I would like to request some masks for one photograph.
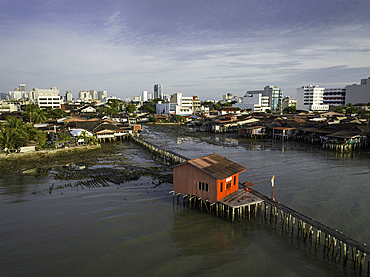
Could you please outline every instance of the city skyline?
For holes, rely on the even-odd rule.
[[[370,19],[367,14],[367,0],[285,1],[236,1],[228,2],[219,0],[189,1],[167,0],[160,1],[138,0],[93,2],[89,1],[14,1],[2,0],[0,4],[0,59],[2,63],[0,74],[0,92],[6,93],[21,84],[26,84],[28,89],[58,87],[62,95],[71,90],[75,98],[80,90],[106,90],[110,96],[125,98],[141,94],[142,90],[152,92],[156,83],[163,85],[163,95],[181,92],[185,95],[197,95],[201,100],[222,98],[228,92],[241,97],[247,90],[259,90],[270,84],[283,89],[285,95],[296,96],[296,89],[304,85],[318,85],[322,87],[332,88],[350,85],[370,76],[369,56],[370,46]]]

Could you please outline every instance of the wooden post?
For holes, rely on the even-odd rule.
[[[219,203],[217,201],[216,206],[216,216],[218,216],[218,207]]]

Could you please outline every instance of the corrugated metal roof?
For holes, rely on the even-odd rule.
[[[192,159],[187,162],[192,165],[213,176],[219,179],[224,179],[235,174],[245,171],[246,169],[245,167],[215,153],[201,158]]]

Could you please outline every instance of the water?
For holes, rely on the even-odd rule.
[[[68,183],[76,183],[78,180],[55,180],[54,175],[58,170],[55,166],[43,169],[43,174],[28,173],[0,176],[0,276],[226,276],[366,276],[366,269],[361,275],[348,263],[346,267],[341,260],[335,261],[323,251],[322,246],[317,248],[288,231],[282,229],[278,222],[255,218],[234,223],[207,213],[172,204],[171,183],[162,183],[148,176],[142,176],[138,180],[92,189],[71,188],[55,189],[51,195],[48,190],[54,182],[54,187]],[[143,137],[162,147],[189,157],[199,157],[215,152],[247,167],[247,171],[241,174],[241,181],[252,181],[255,189],[267,195],[271,194],[271,176],[275,176],[274,196],[282,203],[363,243],[370,243],[370,221],[369,152],[353,155],[341,156],[314,146],[300,144],[296,142],[237,140],[226,134],[192,133],[185,130],[163,127],[144,127]],[[123,142],[112,154],[102,155],[91,161],[75,163],[81,173],[89,171],[100,175],[99,170],[121,170],[128,163],[136,166],[159,167],[144,150],[129,142]],[[164,174],[170,173],[169,169],[164,168]]]

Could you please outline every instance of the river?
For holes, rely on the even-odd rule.
[[[108,182],[110,186],[91,188],[64,187],[65,183],[74,185],[78,179],[59,180],[56,174],[62,166],[68,171],[99,174],[105,170],[119,174],[128,164],[139,167],[151,167],[165,175],[171,173],[171,168],[162,167],[153,160],[147,152],[131,142],[117,143],[114,152],[108,155],[98,156],[90,161],[46,167],[36,170],[21,171],[17,174],[6,174],[0,177],[0,276],[333,276],[366,276],[367,265],[361,274],[348,263],[345,267],[341,259],[335,260],[324,252],[322,244],[317,248],[308,241],[304,241],[274,222],[266,221],[259,217],[232,223],[215,215],[173,204],[171,184],[149,176],[142,176],[136,180],[118,183]],[[237,140],[230,134],[200,133],[177,127],[144,127],[142,137],[162,147],[191,158],[204,156],[215,152],[244,166],[248,169],[240,175],[241,182],[249,181],[255,184],[253,188],[266,195],[271,195],[271,176],[275,176],[274,197],[283,204],[339,231],[362,243],[370,243],[370,175],[369,168],[370,154],[368,150],[352,154],[341,155],[314,145],[304,144],[295,141],[261,140]],[[55,189],[49,194],[53,183]]]

